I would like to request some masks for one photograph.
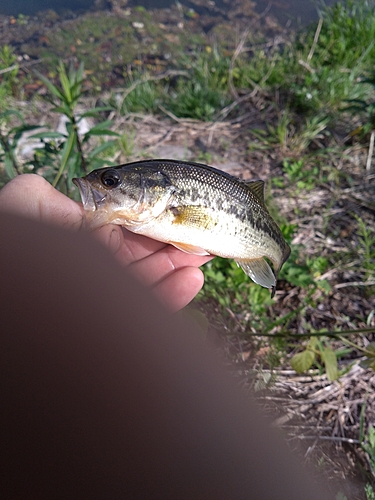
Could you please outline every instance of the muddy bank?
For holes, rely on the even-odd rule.
[[[102,10],[103,4],[98,2],[95,10],[79,14],[69,11],[59,14],[51,10],[42,12],[35,16],[20,15],[16,18],[11,16],[0,16],[0,46],[7,44],[12,47],[17,55],[21,69],[20,78],[25,78],[28,84],[34,80],[29,66],[45,73],[53,73],[58,59],[84,62],[86,71],[89,75],[93,90],[99,91],[124,84],[129,74],[135,71],[161,72],[168,68],[175,68],[178,61],[189,55],[217,46],[231,54],[239,42],[241,34],[245,29],[249,29],[254,43],[259,43],[284,31],[273,17],[267,14],[261,15],[254,10],[255,4],[247,0],[236,0],[229,10],[215,6],[202,7],[197,0],[196,9],[185,7],[180,4],[174,4],[170,8],[147,10],[142,7],[129,7],[118,2],[105,3],[107,10]]]

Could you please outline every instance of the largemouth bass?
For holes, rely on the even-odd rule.
[[[270,215],[264,203],[264,182],[260,180],[245,182],[213,167],[196,163],[168,160],[148,160],[95,170],[82,178],[73,180],[80,190],[88,226],[94,228],[110,223],[122,225],[129,230],[172,245],[185,252],[200,255],[214,255],[233,259],[254,282],[275,292],[277,274],[289,256],[290,249],[277,225]],[[269,259],[273,265],[273,272],[265,258]]]

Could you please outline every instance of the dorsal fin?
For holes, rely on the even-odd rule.
[[[263,180],[258,180],[254,181],[245,181],[245,183],[247,187],[252,193],[260,203],[263,207],[265,207],[264,194],[264,184],[265,184]]]

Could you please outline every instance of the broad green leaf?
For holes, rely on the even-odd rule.
[[[77,79],[79,80],[83,80],[84,67],[84,63],[82,62],[81,62],[77,71]]]
[[[38,128],[40,128],[40,126],[34,125],[22,125],[22,126],[12,129],[12,132],[15,132],[15,134],[13,138],[13,144],[16,145],[18,141],[24,132],[34,130]]]
[[[48,139],[61,138],[66,138],[67,136],[61,133],[52,131],[47,131],[43,132],[40,132],[32,135],[30,138]]]
[[[63,149],[62,154],[61,164],[58,172],[53,182],[53,187],[56,187],[64,170],[65,169],[69,158],[72,153],[74,145],[76,141],[76,136],[73,132],[69,136],[68,140],[66,141]]]
[[[71,120],[73,114],[70,108],[67,104],[62,103],[62,105],[60,106],[54,106],[51,110],[52,112],[64,114]]]
[[[112,125],[113,123],[113,121],[111,120],[106,120],[104,121],[99,123],[94,126],[91,130],[103,129],[108,127]]]
[[[337,380],[338,376],[338,371],[337,358],[335,353],[332,349],[331,347],[327,347],[321,352],[321,356],[324,363],[328,379],[331,381]]]
[[[67,181],[70,188],[73,188],[72,178],[75,177],[79,177],[83,174],[82,169],[81,158],[80,154],[76,151],[74,151],[71,155],[69,159],[69,167],[67,171]]]
[[[315,350],[317,349],[319,344],[319,340],[318,337],[314,336],[311,336],[307,345],[307,348],[310,348],[311,350]]]
[[[88,157],[91,159],[95,157],[97,155],[108,149],[112,148],[115,144],[115,141],[109,141],[102,144],[95,148],[89,153]]]
[[[0,114],[0,119],[2,118],[6,118],[13,115],[17,116],[23,123],[24,121],[22,114],[17,110],[7,110]]]
[[[290,362],[293,369],[298,373],[302,373],[307,370],[311,367],[315,360],[315,354],[312,350],[307,349],[301,353],[294,355]]]
[[[35,71],[35,72],[40,80],[45,84],[52,94],[56,96],[59,99],[63,101],[65,100],[63,94],[54,84],[38,71]]]
[[[58,72],[59,72],[59,76],[62,87],[63,88],[64,96],[63,100],[66,102],[71,103],[72,101],[71,83],[69,80],[68,76],[67,76],[65,67],[62,61],[60,61]]]
[[[71,84],[73,87],[76,83],[81,84],[83,80],[84,63],[82,62],[81,62],[77,70],[76,70],[72,64],[71,66],[70,64],[68,77]],[[72,93],[73,95],[73,90]]]
[[[80,80],[73,84],[71,88],[72,102],[74,101],[76,102],[79,98],[81,95],[81,89],[83,81],[84,80]]]

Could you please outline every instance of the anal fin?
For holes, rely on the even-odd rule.
[[[262,258],[245,261],[243,260],[236,260],[236,262],[251,279],[256,283],[266,288],[270,288],[274,290],[276,286],[276,279],[271,268],[267,262]]]
[[[186,243],[180,242],[169,241],[168,243],[174,246],[180,250],[186,253],[191,254],[202,256],[206,256],[211,254],[210,253],[200,247],[192,245]]]

